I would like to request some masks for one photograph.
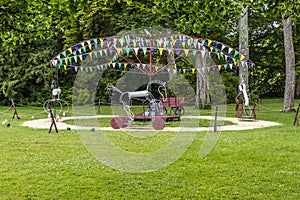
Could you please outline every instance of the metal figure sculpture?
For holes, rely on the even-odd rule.
[[[51,104],[54,104],[54,106],[52,106],[52,111],[54,111],[54,115],[57,122],[60,118],[60,115],[62,111],[64,117],[69,110],[69,106],[67,102],[61,99],[60,98],[61,90],[59,86],[56,86],[56,84],[55,80],[53,80],[51,85],[52,93],[52,99],[48,100],[45,101],[43,107],[45,112],[48,113],[48,117],[50,117],[50,110],[49,108]],[[67,107],[67,109],[63,111],[64,107]]]
[[[236,105],[236,117],[237,117],[242,120],[256,120],[256,114],[255,110],[257,102],[257,100],[255,100],[253,108],[250,108],[248,92],[247,91],[246,86],[244,82],[241,82],[239,86],[239,92],[236,98],[235,97]],[[241,103],[241,107],[240,109],[240,105]]]

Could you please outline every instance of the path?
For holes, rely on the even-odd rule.
[[[273,126],[279,126],[280,124],[276,122],[266,121],[261,120],[251,121],[241,121],[236,118],[225,117],[223,120],[228,121],[235,123],[234,125],[230,125],[222,126],[218,127],[218,130],[227,131],[241,130],[245,130],[261,128]],[[65,117],[56,123],[59,130],[65,130],[70,127],[73,130],[91,130],[92,128],[95,130],[112,130],[116,131],[120,130],[137,131],[141,131],[141,128],[136,128],[114,129],[110,127],[88,127],[72,125],[64,123],[63,121],[68,120],[76,119],[99,118],[113,118],[113,115],[98,115],[94,116],[85,116],[69,117]],[[23,123],[23,126],[40,129],[49,129],[51,124],[50,118],[45,118],[47,119],[42,119],[27,121]],[[212,127],[166,127],[161,131],[187,131],[185,132],[194,131],[208,131],[212,129]],[[212,120],[212,116],[184,116],[180,117],[182,118],[207,119]],[[146,129],[149,131],[150,129]]]

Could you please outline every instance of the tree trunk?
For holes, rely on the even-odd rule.
[[[300,75],[298,72],[296,75],[296,90],[295,92],[297,97],[300,97]],[[300,22],[296,23],[296,33],[298,38],[300,38],[300,23],[298,23]],[[298,52],[296,48],[295,51],[299,53],[297,55],[297,59],[296,61],[300,62],[300,58],[299,47],[298,48]],[[299,68],[299,64],[298,67],[296,66],[297,67],[295,68]]]
[[[201,70],[205,68],[202,67],[205,67],[205,57],[202,56],[200,52],[197,52],[196,57],[196,70],[197,68],[196,80],[197,84],[196,85],[196,103],[195,107],[198,109],[207,107],[210,103],[209,93],[208,74],[209,73],[205,70],[206,71]]]
[[[298,98],[300,95],[300,76],[297,76],[296,79],[296,83],[295,90],[296,88],[295,93]]]
[[[249,58],[249,47],[248,24],[248,7],[246,7],[243,11],[243,12],[239,21],[239,51],[240,53],[248,58]],[[248,91],[249,87],[248,74],[248,67],[245,65],[244,67],[240,62],[239,69],[239,83],[245,83],[247,91]]]
[[[282,112],[286,112],[294,108],[294,103],[295,83],[295,57],[293,44],[292,31],[292,22],[290,17],[283,19],[284,39],[285,54],[286,70],[286,80],[285,85],[284,100]]]

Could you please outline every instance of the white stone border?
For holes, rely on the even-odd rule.
[[[266,121],[261,120],[249,121],[243,121],[236,118],[225,117],[220,120],[230,121],[236,124],[232,125],[222,126],[216,127],[219,129],[217,130],[228,131],[245,130],[261,128],[273,126],[277,126],[282,125],[276,122]],[[68,120],[77,119],[100,118],[112,118],[116,116],[110,115],[97,115],[93,116],[87,116],[65,117],[60,120],[61,121],[56,122],[57,127],[60,131],[69,128],[73,130],[92,130],[90,129],[99,130],[116,131],[121,130],[140,131],[145,130],[149,131],[149,128],[145,129],[141,128],[134,128],[114,129],[110,127],[89,127],[72,125],[64,123],[63,121]],[[50,118],[45,118],[47,119],[42,119],[26,121],[21,125],[37,129],[49,129],[51,124]],[[193,131],[209,131],[213,127],[165,127],[162,131],[184,131],[188,132]],[[206,119],[213,120],[213,116],[183,116],[180,118],[185,118]]]

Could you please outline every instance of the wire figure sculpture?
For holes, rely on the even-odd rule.
[[[51,106],[54,116],[57,122],[60,118],[60,115],[63,111],[63,116],[67,116],[66,115],[69,110],[69,104],[65,101],[60,98],[61,90],[59,86],[57,86],[55,80],[53,80],[51,85],[52,93],[52,99],[46,100],[44,103],[43,108],[46,113],[48,113],[48,117],[50,118],[50,109],[48,108]],[[53,104],[55,105],[53,106],[52,106],[50,105]],[[66,110],[63,109],[66,107]]]
[[[236,105],[236,117],[240,119],[241,120],[256,120],[256,114],[255,110],[258,99],[255,100],[253,108],[250,108],[249,98],[245,83],[242,81],[239,85],[239,92],[236,98],[235,97]],[[241,108],[240,106],[241,103]]]

